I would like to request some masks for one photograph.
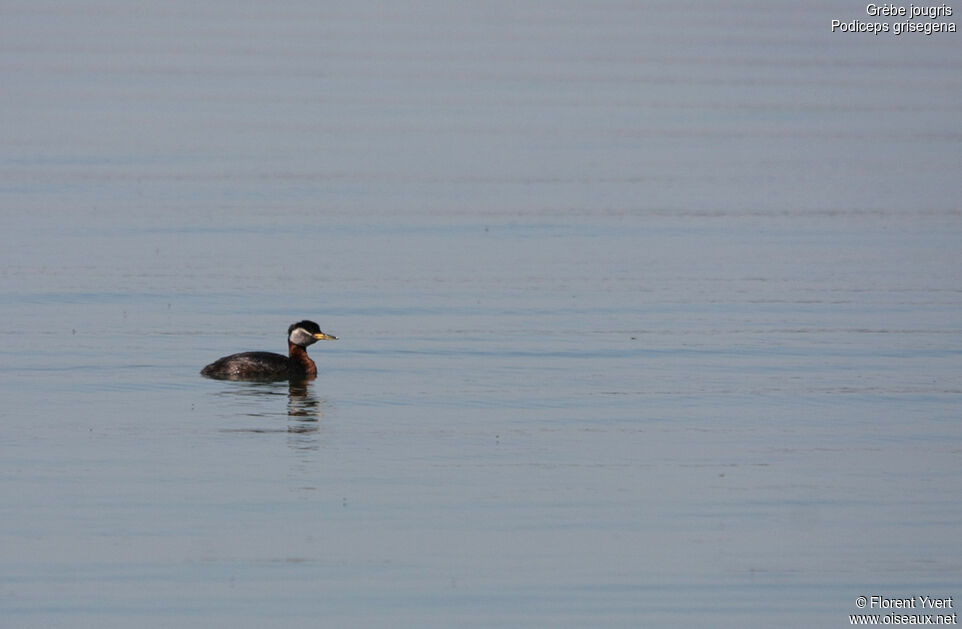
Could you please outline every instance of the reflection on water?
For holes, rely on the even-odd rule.
[[[301,422],[318,422],[321,415],[320,400],[312,393],[309,381],[299,381],[301,382],[289,381],[288,398],[288,416],[295,418]],[[294,432],[306,432],[306,430],[298,430]]]
[[[279,432],[302,433],[313,433],[319,431],[322,414],[322,400],[314,394],[310,380],[282,382],[232,382],[229,388],[219,391],[215,395],[229,398],[242,397],[250,397],[249,406],[254,407],[240,414],[245,416],[277,420],[286,419],[286,427],[267,427],[235,428],[223,429],[223,432],[274,433]],[[287,400],[285,413],[280,410],[280,396],[286,396]],[[243,407],[247,402],[237,405]]]

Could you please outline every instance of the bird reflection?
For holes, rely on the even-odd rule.
[[[250,428],[228,428],[224,432],[274,433],[278,432],[301,433],[315,433],[319,431],[323,400],[314,393],[309,380],[288,380],[285,391],[281,382],[251,382],[219,391],[216,396],[239,396],[259,399],[252,404],[246,401],[240,403],[235,410],[242,411],[238,415],[263,419],[286,417],[286,427],[274,426],[261,426]],[[286,413],[279,408],[280,395],[287,395]]]
[[[289,432],[303,433],[308,432],[315,432],[319,430],[319,421],[322,414],[320,401],[313,393],[307,380],[297,381],[289,380],[287,411],[288,416],[297,420],[288,426]]]

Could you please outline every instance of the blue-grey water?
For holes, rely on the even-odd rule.
[[[962,597],[962,40],[959,35],[831,33],[831,19],[868,20],[860,3],[729,1],[719,3],[633,2],[124,2],[6,2],[0,13],[0,627],[847,627],[859,595]],[[341,338],[310,347],[322,373],[306,386],[207,381],[198,370],[220,356],[252,348],[284,352],[287,325],[305,317]]]

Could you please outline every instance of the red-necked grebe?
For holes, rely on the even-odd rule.
[[[242,380],[262,380],[311,379],[316,377],[317,369],[313,360],[307,355],[306,347],[320,340],[337,340],[335,336],[324,333],[314,321],[305,320],[290,325],[288,332],[288,341],[289,355],[285,356],[277,353],[259,351],[239,353],[221,358],[205,367],[200,373],[204,376],[217,379]]]

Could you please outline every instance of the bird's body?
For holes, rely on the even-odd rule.
[[[288,331],[288,356],[270,352],[259,351],[238,353],[221,358],[205,367],[200,374],[215,379],[244,380],[304,380],[316,378],[317,372],[316,364],[307,354],[306,347],[318,340],[335,340],[336,337],[322,332],[316,323],[306,320],[291,325]]]

